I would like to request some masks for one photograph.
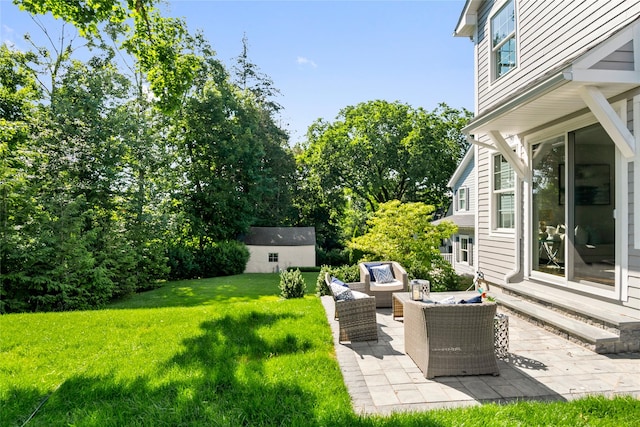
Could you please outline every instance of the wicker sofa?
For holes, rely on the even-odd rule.
[[[360,282],[364,284],[364,292],[368,294],[376,297],[376,303],[378,308],[385,308],[392,307],[392,294],[395,292],[404,292],[408,290],[408,277],[406,271],[398,262],[392,261],[381,261],[377,262],[371,262],[359,263]],[[383,264],[390,265],[394,277],[394,281],[387,283],[379,283],[372,280],[369,268]]]
[[[332,289],[331,282],[332,278],[327,272],[325,275],[325,281],[330,291],[335,303],[335,317],[339,323],[339,342],[348,341],[363,341],[378,340],[376,312],[376,298],[372,296],[358,299],[348,300],[338,300]],[[364,293],[364,287],[362,283],[348,283],[350,289]]]
[[[404,305],[404,329],[405,351],[413,360],[426,377],[474,375],[487,374],[500,375],[494,350],[494,317],[496,313],[496,305],[493,301],[476,304],[427,304],[417,301],[407,301]]]

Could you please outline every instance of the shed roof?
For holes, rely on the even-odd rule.
[[[306,246],[311,245],[315,246],[316,242],[315,227],[251,227],[243,240],[246,245],[261,246]]]

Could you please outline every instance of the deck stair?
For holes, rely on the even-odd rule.
[[[592,296],[583,295],[553,286],[530,281],[492,286],[491,293],[499,305],[509,312],[552,331],[566,338],[579,343],[597,353],[619,353],[640,351],[640,319],[633,311],[619,303]]]

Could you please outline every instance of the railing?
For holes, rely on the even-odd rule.
[[[445,261],[450,262],[448,263],[453,264],[453,254],[451,253],[441,253],[441,255]]]

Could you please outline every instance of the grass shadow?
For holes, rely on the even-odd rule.
[[[65,380],[30,421],[28,425],[98,425],[102,426],[121,425],[219,425],[223,426],[298,425],[327,425],[318,412],[320,405],[317,390],[305,388],[305,381],[296,381],[305,368],[306,357],[294,357],[314,350],[314,343],[278,327],[283,323],[294,321],[303,316],[290,313],[268,313],[250,311],[227,315],[200,324],[202,334],[184,339],[182,349],[168,360],[158,365],[159,373],[152,378],[142,376],[123,380],[117,372],[107,375],[75,375]],[[329,415],[333,419],[352,416],[347,405],[341,405],[346,409]],[[21,392],[12,394],[19,399],[25,398],[32,402],[42,401],[43,395],[18,396]],[[14,423],[20,426],[33,410]]]

